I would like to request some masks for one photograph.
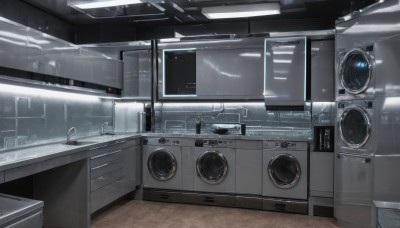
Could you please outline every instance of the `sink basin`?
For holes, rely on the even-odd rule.
[[[94,144],[98,142],[86,141],[82,142],[78,141],[70,141],[64,144],[67,144],[65,145],[77,146],[81,146],[85,145]]]

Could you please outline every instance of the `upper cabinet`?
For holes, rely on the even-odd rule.
[[[267,109],[284,106],[293,108],[298,107],[304,107],[307,97],[307,46],[306,48],[307,42],[306,37],[294,37],[292,38],[269,38],[265,40],[265,78],[264,82],[265,86],[264,95]]]
[[[314,41],[311,41],[311,102],[331,102],[335,101],[334,90],[334,63],[335,49],[334,40],[318,40]]]
[[[259,100],[263,99],[263,79],[263,48],[264,38],[247,38],[243,39],[212,40],[177,42],[178,43],[160,43],[158,51],[159,61],[159,98],[162,100],[175,99],[222,100]]]
[[[151,49],[142,49],[144,50],[139,50],[123,51],[123,85],[122,96],[125,98],[133,98],[147,100],[151,100],[151,74],[152,68],[151,53]]]

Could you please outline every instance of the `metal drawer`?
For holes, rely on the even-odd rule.
[[[113,151],[121,150],[126,148],[133,147],[140,144],[140,139],[128,140],[121,139],[123,140],[118,140],[114,142],[109,143],[105,145],[100,146],[89,149],[90,153],[90,156],[93,157],[106,153]]]
[[[92,157],[90,163],[91,168],[99,167],[100,166],[111,162],[115,160],[122,159],[123,155],[122,150],[116,150],[118,151],[114,151],[105,153]]]
[[[116,170],[124,168],[123,167],[123,159],[117,159],[119,160],[115,160],[109,163],[104,164],[93,168],[91,168],[91,180],[96,179],[96,178],[112,172]]]
[[[124,195],[123,186],[123,180],[120,180],[105,186],[104,187],[92,192],[91,195],[91,213],[92,213],[103,207]]]
[[[91,190],[92,192],[96,190],[112,183],[116,181],[120,180],[124,177],[123,173],[123,169],[119,169],[117,170],[107,174],[103,175],[91,180]]]

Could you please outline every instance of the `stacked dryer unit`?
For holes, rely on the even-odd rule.
[[[374,208],[374,201],[383,201],[400,202],[400,182],[392,179],[392,175],[399,172],[400,156],[400,134],[399,130],[400,124],[400,74],[400,47],[400,2],[393,0],[389,0],[373,5],[347,20],[339,22],[336,26],[336,89],[337,123],[335,158],[335,215],[341,227],[377,227],[376,212]]]

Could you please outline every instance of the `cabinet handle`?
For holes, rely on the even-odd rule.
[[[350,157],[353,158],[361,159],[362,160],[361,163],[367,163],[365,164],[371,163],[371,158],[369,157],[359,155],[347,154],[339,154],[338,153],[337,158],[341,160],[345,160],[345,159]]]
[[[99,169],[107,166],[111,164],[109,163],[107,163],[93,168],[91,168],[91,171]]]
[[[91,156],[91,160],[97,159],[102,157],[109,156],[120,152],[123,150],[118,150],[116,151],[110,152],[102,154],[92,157]]]
[[[89,151],[95,150],[107,147],[110,145],[105,145],[103,146],[97,147],[89,149]]]
[[[114,144],[119,144],[127,142],[127,140],[121,140],[119,141],[115,141]]]

